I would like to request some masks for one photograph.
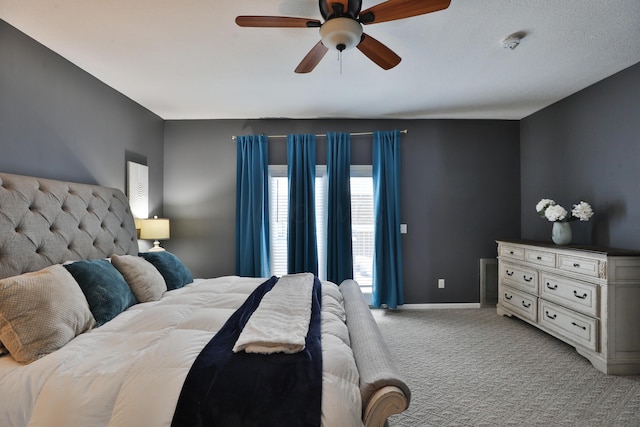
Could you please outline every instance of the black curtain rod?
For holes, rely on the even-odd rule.
[[[349,133],[352,136],[360,136],[373,135],[373,132],[353,132]],[[268,138],[285,138],[289,135],[267,135]],[[325,137],[328,135],[326,134],[315,134],[316,137]],[[409,130],[405,129],[400,131],[401,134],[407,134]],[[237,135],[236,137],[235,135],[230,138],[235,141],[237,137]]]

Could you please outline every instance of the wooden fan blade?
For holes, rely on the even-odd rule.
[[[314,69],[327,53],[328,49],[319,41],[309,52],[303,59],[300,63],[295,70],[296,73],[309,73]]]
[[[238,26],[245,27],[262,27],[295,28],[320,27],[321,23],[319,20],[303,18],[272,16],[238,16],[235,21]]]
[[[391,21],[429,13],[445,9],[449,7],[451,0],[388,0],[361,12],[359,18],[360,22],[364,24],[370,24]]]
[[[386,46],[377,40],[370,36],[363,34],[362,41],[356,46],[359,50],[375,63],[385,70],[389,70],[397,65],[401,62],[401,58]]]

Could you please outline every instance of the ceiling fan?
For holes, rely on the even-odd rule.
[[[296,73],[307,73],[312,71],[331,48],[340,52],[355,47],[375,63],[385,70],[394,68],[402,59],[385,45],[362,31],[362,24],[366,25],[402,19],[446,9],[449,5],[451,0],[388,0],[365,10],[361,12],[362,0],[319,0],[319,7],[324,23],[319,20],[294,17],[270,16],[239,16],[235,19],[238,26],[246,27],[307,28],[319,28],[321,39],[302,60],[295,70]]]

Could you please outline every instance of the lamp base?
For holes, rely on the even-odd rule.
[[[158,252],[165,251],[165,249],[160,246],[160,242],[157,240],[155,241],[154,242],[154,246],[147,251],[150,252]]]

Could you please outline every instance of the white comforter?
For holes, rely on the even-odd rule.
[[[77,337],[61,349],[26,366],[18,364],[10,356],[0,357],[0,425],[4,427],[19,426],[67,427],[106,426],[166,426],[170,425],[183,382],[193,362],[201,350],[226,320],[264,280],[229,276],[213,279],[199,279],[181,289],[167,292],[160,301],[135,305],[106,324]],[[344,318],[342,295],[336,285],[325,282],[323,286],[322,311],[323,377],[322,406],[322,426],[361,426],[361,405],[358,373],[349,344],[349,337]]]

